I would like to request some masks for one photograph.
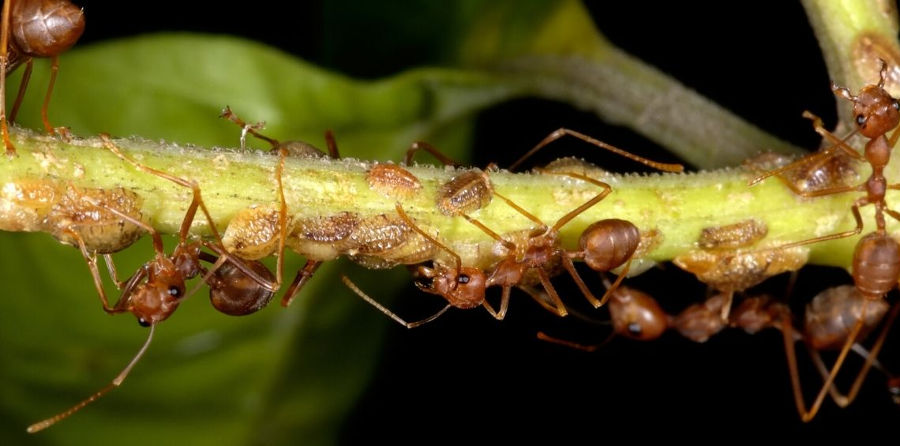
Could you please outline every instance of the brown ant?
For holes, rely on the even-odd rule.
[[[717,294],[700,303],[689,306],[676,315],[667,314],[660,306],[655,298],[642,291],[623,285],[611,292],[608,306],[613,332],[599,345],[585,345],[553,337],[541,332],[536,335],[539,339],[590,352],[595,351],[617,336],[640,341],[649,341],[658,339],[669,329],[673,329],[694,342],[703,343],[728,325],[720,318],[721,308],[728,302],[725,294]],[[604,277],[604,283],[608,289],[613,286]]]
[[[186,292],[185,280],[201,275],[210,288],[210,300],[216,308],[228,314],[248,314],[265,306],[274,294],[271,273],[259,262],[246,262],[229,255],[221,245],[221,240],[212,218],[203,201],[197,184],[141,164],[123,154],[107,135],[101,135],[104,145],[111,151],[140,170],[192,189],[193,198],[187,210],[179,232],[179,241],[171,255],[166,255],[161,236],[152,226],[129,214],[87,195],[83,196],[84,201],[113,214],[128,223],[141,228],[152,235],[155,258],[145,264],[125,283],[118,301],[111,306],[103,288],[96,265],[96,255],[89,254],[82,237],[76,239],[83,255],[90,267],[103,308],[108,314],[133,313],[141,325],[150,328],[147,339],[132,360],[107,386],[65,411],[28,427],[28,433],[38,432],[68,417],[120,385],[149,347],[157,324],[167,319],[192,292]],[[202,211],[217,242],[199,241],[189,242],[187,238],[198,207]],[[214,264],[210,272],[200,264],[201,260]],[[219,257],[200,251],[203,246],[216,252]]]
[[[307,157],[319,157],[326,156],[321,150],[310,144],[297,140],[282,142],[263,135],[257,131],[264,126],[264,122],[253,124],[248,124],[236,115],[227,105],[219,116],[239,125],[242,130],[240,141],[242,150],[245,146],[245,141],[247,133],[270,144],[273,148],[268,152],[279,155],[279,163],[276,169],[276,179],[280,202],[278,229],[279,236],[277,254],[276,290],[282,284],[284,246],[287,235],[287,208],[283,190],[282,175],[286,156]],[[321,265],[323,261],[308,258],[288,288],[281,301],[282,306],[287,307]],[[340,159],[340,154],[333,133],[329,129],[325,133],[325,138],[328,149],[328,156],[333,159]]]
[[[855,186],[841,186],[800,193],[804,198],[856,191],[866,192],[866,196],[856,199],[851,208],[857,226],[851,230],[787,244],[783,248],[799,246],[817,242],[842,238],[860,234],[864,228],[859,208],[871,204],[875,207],[876,230],[860,239],[854,252],[852,266],[852,274],[857,292],[864,298],[854,326],[844,342],[840,353],[812,406],[808,412],[798,400],[798,408],[804,421],[809,421],[814,417],[833,382],[850,349],[865,326],[867,306],[872,306],[897,285],[900,274],[900,244],[886,232],[884,212],[900,221],[900,213],[888,208],[885,199],[887,189],[900,189],[900,184],[888,184],[883,172],[890,159],[892,148],[900,134],[897,130],[889,138],[885,135],[900,124],[900,104],[883,89],[888,67],[883,59],[879,82],[862,88],[857,96],[852,95],[847,88],[832,84],[832,91],[838,96],[852,102],[854,114],[858,128],[854,131],[869,139],[865,146],[864,155],[859,154],[845,143],[847,137],[842,140],[823,128],[822,121],[808,113],[807,117],[812,117],[816,131],[822,135],[834,145],[829,148],[753,179],[751,185],[792,168],[832,155],[833,151],[840,150],[855,160],[865,160],[873,169],[866,182]]]
[[[594,197],[563,216],[552,226],[548,226],[536,217],[494,190],[487,173],[474,169],[457,176],[441,187],[438,198],[438,208],[444,215],[461,216],[503,245],[509,254],[496,265],[488,278],[487,286],[499,286],[503,288],[499,312],[494,316],[501,320],[507,311],[511,287],[528,285],[537,279],[549,294],[552,304],[536,298],[546,309],[560,316],[566,315],[567,311],[550,280],[550,275],[561,264],[591,304],[598,307],[603,305],[628,272],[632,257],[640,242],[640,232],[632,223],[617,219],[607,219],[596,222],[585,229],[579,241],[579,250],[566,252],[561,246],[559,230],[574,218],[605,198],[613,190],[609,185],[580,173],[554,170],[545,173],[567,176],[591,183],[604,189]],[[492,196],[497,196],[522,215],[539,226],[518,244],[505,239],[468,214],[490,203]],[[672,172],[683,172],[683,165],[660,163],[649,160],[572,130],[561,128],[546,137],[511,166],[510,171],[549,144],[566,135],[573,136],[596,146],[657,169]],[[594,297],[576,271],[572,259],[583,259],[593,270],[606,271],[625,265],[616,281],[601,299]],[[427,143],[415,142],[408,151],[405,161],[408,165],[417,151],[425,150],[447,166],[458,164]],[[497,170],[493,163],[487,167],[487,171]],[[538,279],[526,274],[533,270]]]
[[[865,351],[857,342],[878,325],[888,311],[889,306],[884,300],[871,300],[851,284],[829,288],[818,294],[806,307],[802,333],[796,333],[793,328],[791,312],[787,305],[773,300],[767,296],[746,299],[736,307],[731,316],[732,326],[741,328],[751,334],[770,327],[779,329],[782,333],[796,409],[805,423],[815,416],[823,401],[826,391],[841,408],[849,405],[858,394],[869,370],[873,365],[878,366],[876,358],[882,348],[889,330],[900,311],[900,305],[895,304],[884,322],[883,327],[870,350]],[[848,342],[858,354],[865,357],[864,365],[858,373],[847,395],[840,393],[835,386],[833,372],[829,371],[820,355],[819,351],[842,349],[841,356],[846,356]],[[797,340],[802,340],[825,383],[820,395],[810,409],[806,410],[798,369],[794,345]]]
[[[9,137],[8,122],[14,121],[29,81],[33,67],[33,57],[51,58],[51,71],[50,80],[41,111],[42,120],[47,133],[67,135],[65,127],[55,128],[49,124],[47,112],[59,65],[59,55],[74,45],[84,31],[85,23],[82,9],[67,0],[8,0],[3,3],[0,27],[0,94],[0,130],[6,149],[7,156],[16,156],[15,148]],[[7,118],[5,105],[6,89],[6,76],[23,63],[26,65],[13,108]]]

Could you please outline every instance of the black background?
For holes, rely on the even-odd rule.
[[[672,334],[647,344],[618,339],[592,355],[535,340],[538,329],[585,343],[600,342],[609,328],[575,319],[558,320],[521,296],[516,296],[507,320],[499,324],[484,311],[454,311],[414,332],[392,324],[377,375],[345,426],[343,439],[347,444],[383,440],[432,442],[452,438],[480,441],[491,439],[530,439],[537,435],[605,442],[614,433],[635,440],[664,437],[710,442],[749,436],[773,437],[778,430],[803,435],[845,432],[861,436],[881,432],[897,435],[892,427],[900,414],[885,391],[883,376],[874,372],[857,401],[845,410],[828,401],[813,423],[801,424],[795,411],[779,334],[773,331],[751,336],[729,329],[704,344],[696,344]],[[834,101],[816,42],[799,2],[713,2],[713,6],[675,2],[594,2],[589,5],[599,27],[611,41],[770,132],[804,147],[814,148],[819,140],[799,114],[806,108],[824,117],[829,127],[835,122]],[[259,40],[323,66],[355,76],[372,78],[440,60],[421,36],[446,31],[412,14],[403,29],[383,29],[378,18],[335,21],[343,2],[301,4],[299,12],[287,12],[273,2],[251,2],[234,7],[207,2],[83,2],[89,22],[82,43],[146,32],[184,30],[232,34]],[[479,166],[493,160],[505,166],[557,127],[571,127],[654,159],[674,159],[647,140],[565,105],[534,99],[511,101],[480,115],[472,163]],[[671,265],[628,281],[654,295],[672,312],[705,297],[705,287]],[[796,309],[825,286],[851,282],[846,272],[824,268],[805,268],[792,301]],[[563,154],[587,157],[612,170],[633,171],[642,169],[575,143],[562,143],[536,165]],[[412,319],[429,313],[440,303],[425,299],[410,286],[409,295],[395,301],[394,310]],[[605,311],[589,311],[563,277],[557,282],[575,309],[603,320]],[[894,335],[881,359],[900,371],[900,344]],[[373,2],[382,14],[404,17],[411,11],[400,2],[388,7]],[[818,383],[805,355],[800,358],[809,395]],[[777,295],[786,283],[783,277],[772,280],[768,289]],[[402,43],[381,36],[398,32],[408,38]],[[584,272],[589,283],[599,288],[597,277]]]

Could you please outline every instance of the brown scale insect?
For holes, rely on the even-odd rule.
[[[421,183],[418,178],[406,169],[393,163],[376,163],[368,170],[366,178],[370,188],[387,197],[399,199],[406,199],[415,195],[422,187]]]
[[[50,180],[15,180],[3,184],[0,188],[0,230],[9,231],[30,232],[43,230],[45,226],[45,219],[51,208],[59,201],[63,187],[54,181]]]
[[[248,246],[256,244],[265,246],[252,254],[263,257],[272,253],[271,249],[277,244],[276,252],[277,258],[275,290],[281,287],[283,271],[283,254],[288,232],[288,219],[286,202],[283,189],[282,176],[286,156],[305,157],[321,157],[326,156],[320,149],[301,141],[290,141],[282,142],[262,135],[257,130],[263,127],[264,123],[249,124],[241,119],[227,105],[220,116],[242,127],[241,148],[245,148],[245,140],[248,133],[269,143],[273,147],[269,152],[280,156],[275,174],[280,202],[276,223],[278,228],[270,228],[267,232],[278,237],[261,240],[253,235],[254,231],[243,231],[250,225],[249,220],[264,224],[271,221],[271,215],[263,212],[256,216],[246,215],[237,220],[235,229],[231,232],[226,229],[226,238],[237,232],[244,233],[247,237],[243,238],[244,250]],[[306,263],[296,275],[280,302],[286,308],[323,262],[307,258]],[[325,136],[329,158],[340,159],[338,148],[331,130],[325,132]],[[264,256],[260,254],[269,250]]]
[[[865,298],[860,314],[865,316],[868,306],[873,305],[897,285],[900,274],[900,244],[886,232],[884,213],[900,221],[900,213],[888,208],[884,198],[888,189],[900,189],[899,184],[888,184],[883,172],[890,159],[892,148],[900,135],[896,129],[889,138],[885,135],[900,124],[900,104],[883,89],[888,66],[882,59],[879,83],[862,87],[858,95],[852,95],[848,89],[832,84],[832,90],[838,96],[852,102],[857,129],[845,138],[841,139],[827,131],[818,119],[814,118],[815,130],[834,145],[828,148],[783,167],[766,173],[752,180],[750,184],[755,184],[771,176],[811,162],[816,162],[835,153],[843,153],[854,159],[867,162],[871,167],[872,171],[867,181],[855,186],[841,186],[797,194],[804,197],[812,197],[858,191],[867,194],[854,202],[851,208],[857,226],[851,230],[787,244],[785,248],[857,235],[862,232],[863,224],[859,208],[871,204],[874,208],[876,230],[860,239],[854,252],[852,268],[852,275],[857,291]],[[808,411],[803,407],[799,407],[803,421],[809,421],[815,416],[847,355],[865,325],[866,317],[860,316],[847,338],[821,390]],[[862,156],[844,142],[856,132],[869,139]]]
[[[858,181],[858,173],[854,167],[855,162],[848,156],[839,152],[823,159],[776,174],[776,178],[797,194],[804,194],[848,185]],[[763,172],[778,169],[788,165],[792,160],[788,156],[769,152],[761,154],[744,162],[744,166],[758,172]],[[820,121],[812,115],[807,112],[803,115],[813,119],[814,124]]]
[[[697,279],[729,297],[728,304],[722,307],[721,319],[726,322],[731,307],[730,303],[734,295],[760,283],[772,276],[790,271],[796,271],[807,263],[808,253],[799,247],[753,250],[742,252],[731,250],[694,250],[673,259],[673,263],[684,270],[693,273]]]
[[[68,417],[120,385],[149,347],[157,324],[169,318],[183,300],[192,293],[186,293],[185,280],[204,274],[203,280],[210,286],[210,300],[217,309],[227,314],[239,315],[248,314],[264,307],[275,293],[271,286],[274,277],[260,262],[246,262],[229,255],[223,247],[214,223],[202,200],[199,187],[194,183],[143,165],[124,155],[106,135],[101,135],[104,145],[122,159],[132,164],[138,169],[192,189],[193,199],[185,214],[179,233],[179,242],[170,256],[165,254],[161,236],[153,227],[139,219],[92,195],[81,195],[81,200],[92,206],[104,209],[127,223],[150,233],[155,253],[154,259],[146,263],[124,283],[120,298],[114,305],[110,305],[96,267],[96,255],[89,252],[82,237],[75,239],[85,259],[89,264],[103,309],[110,314],[133,313],[141,326],[151,327],[147,339],[132,360],[107,386],[63,412],[27,427],[29,433],[38,432]],[[198,207],[202,211],[217,242],[198,241],[189,242],[187,238]],[[203,246],[216,252],[219,257],[200,251]],[[214,264],[211,271],[201,265],[201,260]]]
[[[59,55],[73,46],[83,33],[85,25],[82,9],[67,0],[8,0],[3,3],[0,27],[0,64],[3,68],[0,72],[0,130],[6,149],[7,156],[15,156],[16,150],[9,137],[8,122],[14,121],[28,84],[33,67],[33,59],[37,57],[51,58],[51,76],[41,111],[42,121],[47,132],[52,134],[57,133],[65,136],[69,132],[64,128],[55,128],[50,125],[47,112],[59,65]],[[26,66],[13,107],[7,118],[5,104],[6,93],[5,86],[7,76],[22,64]]]
[[[768,228],[764,222],[754,219],[748,219],[734,224],[721,226],[703,228],[697,242],[699,247],[707,250],[716,249],[735,249],[750,246],[765,237],[768,232]]]
[[[410,218],[404,218],[405,214],[399,216],[382,214],[360,220],[349,236],[350,247],[343,252],[349,259],[369,269],[386,269],[402,264],[410,265],[422,263],[433,258],[437,247],[427,238],[423,237],[421,229],[410,227]]]
[[[133,220],[142,221],[141,206],[143,201],[136,193],[122,188],[107,189],[77,188],[69,184],[44,218],[42,227],[61,243],[81,249],[82,253],[88,252],[92,253],[91,259],[98,254],[102,255],[110,275],[117,287],[121,288],[125,283],[120,281],[111,255],[128,247],[140,238],[145,228],[118,217],[120,213],[126,214]],[[95,261],[85,257],[96,284],[100,284]],[[107,210],[114,207],[117,213]]]

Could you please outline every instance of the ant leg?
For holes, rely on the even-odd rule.
[[[256,130],[261,129],[265,126],[265,122],[260,122],[253,124],[248,124],[239,117],[231,110],[229,106],[226,106],[218,117],[224,118],[238,125],[242,130],[240,139],[241,149],[245,149],[246,135],[249,133],[257,138],[265,141],[274,147],[279,146],[279,141],[265,136],[260,133]]]
[[[603,200],[612,190],[611,186],[603,182],[586,176],[581,174],[570,172],[554,172],[554,174],[568,176],[588,182],[602,188],[604,190],[589,200],[560,218],[553,226],[553,230],[557,231],[570,221],[579,215]]]
[[[51,135],[56,134],[67,140],[71,137],[70,136],[67,127],[61,127],[55,128],[51,126],[48,117],[48,110],[59,67],[59,56],[57,55],[52,57],[51,62],[51,71],[49,83],[41,111],[42,120],[46,131]]]
[[[890,313],[885,321],[881,331],[870,351],[865,354],[865,362],[858,374],[846,396],[841,394],[833,385],[833,391],[831,395],[837,405],[841,407],[845,407],[851,403],[857,396],[868,373],[869,369],[873,366],[877,356],[882,348],[888,333],[900,311],[900,304],[894,304]],[[821,358],[818,352],[814,350],[809,350],[823,378],[827,377],[827,371]]]
[[[425,319],[414,322],[407,322],[370,297],[357,286],[346,276],[342,274],[342,280],[344,284],[364,300],[388,316],[395,321],[409,329],[423,325],[436,319],[446,312],[452,306],[449,304],[435,314]]]
[[[609,299],[627,275],[630,269],[631,259],[629,259],[617,276],[616,280],[610,284],[604,275],[603,277],[604,285],[608,288],[598,303],[591,302],[596,309],[604,305]]]
[[[568,313],[568,311],[561,300],[557,292],[553,286],[547,273],[544,269],[536,269],[541,283],[553,303],[555,308],[549,310],[560,317],[565,317]]]
[[[512,171],[524,161],[542,148],[566,135],[573,136],[586,142],[624,157],[662,171],[673,172],[682,172],[685,168],[680,164],[673,164],[656,162],[633,154],[629,152],[576,131],[564,128],[560,128],[550,134],[541,141],[517,161],[509,166],[508,170]]]
[[[294,298],[305,285],[307,281],[311,278],[316,271],[324,262],[307,259],[307,260],[304,266],[297,274],[282,299],[281,304],[284,307],[289,306]]]
[[[113,314],[127,311],[124,307],[124,303],[121,299],[115,306],[111,306],[104,289],[97,264],[96,254],[89,253],[82,238],[77,232],[67,229],[64,231],[70,236],[76,240],[79,249],[90,270],[96,290],[101,301],[104,311],[110,314]],[[139,272],[135,274],[129,282],[133,286],[145,276],[143,267]],[[116,278],[117,287],[121,288]]]
[[[601,306],[605,303],[605,299],[608,299],[608,295],[604,295],[604,300],[602,301],[598,300],[588,288],[576,270],[574,264],[569,256],[564,253],[561,256],[563,266],[567,271],[590,304],[597,308]]]
[[[110,391],[120,386],[132,369],[141,358],[147,350],[152,340],[155,329],[155,324],[150,326],[150,330],[146,341],[126,367],[113,379],[111,383],[92,395],[78,403],[69,409],[52,417],[30,425],[27,429],[27,433],[35,433],[47,428],[60,421],[70,416],[89,404],[100,398]]]
[[[607,343],[610,338],[598,345],[586,345],[550,336],[544,333],[539,331],[536,337],[540,340],[552,343],[587,352],[593,352],[597,350]]]
[[[791,243],[777,247],[776,249],[785,249],[830,240],[838,239],[852,236],[860,234],[863,228],[863,222],[859,211],[859,207],[870,203],[866,197],[862,197],[855,202],[851,209],[852,212],[857,224],[855,229],[838,233],[818,237]]]
[[[417,141],[412,143],[407,152],[404,163],[407,166],[411,164],[414,156],[418,151],[423,150],[429,153],[441,162],[442,164],[456,167],[460,165],[459,163],[450,158],[445,155],[432,145],[428,143],[420,141]]]
[[[842,139],[838,137],[826,129],[821,118],[808,111],[803,111],[803,117],[811,120],[813,124],[814,130],[833,145],[822,151],[830,154],[835,149],[839,149],[843,151],[848,155],[856,160],[863,161],[865,160],[864,156],[848,145],[847,140],[858,132],[858,129],[851,132]]]
[[[20,82],[18,92],[13,107],[10,112],[8,118],[9,122],[15,122],[17,114],[23,100],[33,69],[33,59],[29,58],[25,68]]]
[[[8,51],[10,27],[10,13],[12,1],[4,1],[2,8],[2,22],[0,22],[0,131],[6,150],[7,157],[11,158],[16,156],[16,150],[9,137],[9,132],[7,118],[5,108],[6,82],[6,73],[9,62],[9,55]]]
[[[781,324],[785,349],[796,407],[803,421],[808,422],[816,415],[834,382],[837,374],[863,327],[865,321],[861,318],[854,326],[838,357],[813,403],[809,410],[806,409],[799,377],[791,325],[790,320],[786,320]],[[866,304],[864,303],[862,309],[864,315]]]
[[[481,304],[489,313],[493,317],[497,320],[503,320],[507,312],[509,300],[511,289],[511,285],[503,285],[502,289],[500,311],[495,310],[491,304],[485,299]]]
[[[113,260],[111,254],[102,254],[107,267],[108,272],[110,276],[117,288],[121,290],[124,285],[125,285],[126,281],[120,281],[117,273],[117,269]]]
[[[324,135],[326,143],[328,150],[329,157],[333,159],[341,159],[335,137],[331,130],[326,130]]]

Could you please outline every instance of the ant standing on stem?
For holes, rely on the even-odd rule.
[[[200,189],[195,183],[146,166],[124,155],[106,135],[100,135],[105,146],[123,160],[140,170],[192,189],[193,198],[185,214],[179,233],[179,241],[171,255],[165,254],[161,236],[152,226],[129,214],[87,195],[82,198],[93,206],[102,208],[128,223],[141,228],[152,235],[155,258],[142,266],[124,285],[122,293],[115,305],[111,305],[102,286],[94,257],[88,252],[80,238],[79,246],[91,269],[104,310],[111,314],[128,312],[135,315],[140,325],[151,328],[146,341],[126,367],[107,386],[63,412],[27,427],[28,433],[35,433],[63,420],[120,385],[149,347],[157,324],[169,318],[182,301],[194,292],[186,292],[185,281],[202,273],[203,279],[210,287],[210,299],[216,307],[225,306],[227,314],[247,314],[264,307],[274,295],[271,272],[259,262],[247,262],[230,255],[222,246],[215,224],[202,199]],[[187,238],[198,207],[204,214],[217,243],[205,241],[188,242]],[[203,246],[216,252],[219,257],[200,251]],[[214,264],[210,271],[201,265],[200,260]]]
[[[889,138],[885,135],[900,124],[900,104],[883,89],[889,64],[882,60],[879,83],[862,87],[858,95],[852,95],[847,88],[831,84],[834,94],[852,102],[857,129],[842,140],[826,130],[820,119],[808,112],[803,115],[812,119],[817,132],[833,144],[827,149],[766,173],[750,181],[750,186],[754,185],[773,175],[831,156],[838,150],[854,159],[867,162],[873,170],[866,182],[853,186],[840,186],[810,191],[793,191],[803,197],[814,197],[855,191],[866,192],[866,196],[856,199],[851,208],[857,226],[851,230],[787,244],[779,248],[787,248],[857,235],[862,232],[863,223],[859,208],[870,204],[874,206],[876,229],[859,240],[853,255],[852,274],[856,289],[863,298],[858,311],[850,314],[857,320],[843,343],[840,353],[810,409],[806,409],[793,366],[792,379],[797,407],[803,421],[810,421],[818,411],[850,349],[858,338],[866,324],[867,313],[870,302],[879,301],[898,284],[900,277],[900,244],[887,233],[884,212],[900,221],[900,213],[888,208],[884,198],[888,189],[900,189],[900,184],[888,184],[884,174],[884,169],[890,160],[892,148],[900,135],[896,129]],[[856,132],[869,139],[862,155],[844,142]],[[860,378],[866,373],[873,358],[869,358],[860,373]]]
[[[81,36],[86,26],[82,9],[67,0],[7,0],[3,3],[0,27],[0,130],[8,157],[16,156],[15,148],[9,137],[8,122],[14,122],[29,81],[33,67],[33,57],[51,58],[51,71],[50,80],[41,111],[42,121],[47,132],[51,134],[59,134],[65,137],[69,134],[65,127],[54,128],[49,123],[47,112],[59,65],[59,55],[74,45]],[[6,76],[23,63],[26,65],[14,105],[8,116],[5,108],[6,86]]]

